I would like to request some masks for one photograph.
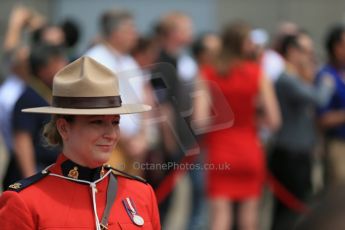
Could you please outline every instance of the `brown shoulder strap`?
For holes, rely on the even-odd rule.
[[[128,173],[112,167],[110,165],[106,165],[105,168],[108,169],[112,170],[114,174],[119,175],[132,179],[145,183],[147,183],[147,182],[144,178],[134,175],[132,175]]]
[[[108,221],[111,209],[115,201],[117,190],[117,180],[115,176],[111,173],[110,172],[110,176],[107,191],[106,205],[102,218],[100,225],[101,225],[101,230],[108,229]]]

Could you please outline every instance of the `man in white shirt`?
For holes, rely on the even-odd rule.
[[[128,11],[122,10],[108,10],[101,16],[100,27],[102,35],[102,41],[87,51],[85,55],[94,59],[107,67],[117,74],[119,78],[125,78],[128,80],[119,80],[120,84],[120,89],[121,96],[125,99],[124,103],[138,103],[142,102],[140,98],[143,98],[143,89],[145,80],[139,66],[129,53],[137,43],[138,37],[136,29],[132,15]],[[122,150],[133,156],[140,156],[146,149],[141,122],[140,115],[127,115],[121,117],[121,124],[120,122],[123,143],[126,143]]]

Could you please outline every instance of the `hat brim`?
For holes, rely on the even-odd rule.
[[[151,110],[151,106],[143,104],[124,104],[120,107],[110,108],[104,108],[82,109],[64,108],[48,106],[44,107],[40,107],[24,109],[23,108],[22,112],[29,113],[53,114],[72,115],[103,115],[128,114],[144,112]]]

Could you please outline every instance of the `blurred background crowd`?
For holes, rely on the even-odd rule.
[[[106,1],[99,4],[91,1],[38,1],[20,3],[9,2],[3,3],[1,23],[0,116],[0,192],[19,179],[30,176],[54,162],[60,149],[46,147],[42,140],[42,129],[49,116],[22,114],[20,109],[48,105],[51,101],[51,88],[54,75],[63,67],[82,55],[90,56],[119,75],[121,93],[128,103],[143,102],[151,105],[153,110],[143,115],[121,116],[121,139],[109,163],[114,167],[145,178],[154,187],[158,199],[162,229],[236,229],[241,230],[270,229],[345,229],[342,216],[345,212],[344,182],[345,178],[345,23],[342,18],[345,11],[334,2],[333,8],[319,4],[303,13],[299,7],[308,9],[306,2],[276,5],[254,3],[193,1],[172,3],[162,3],[151,0],[146,3],[130,1],[126,4]],[[162,167],[173,163],[181,166],[176,168]],[[237,18],[228,16],[228,8]],[[321,9],[334,11],[326,12],[324,17]]]

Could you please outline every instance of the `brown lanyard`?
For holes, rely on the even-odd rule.
[[[115,201],[117,189],[117,181],[115,176],[111,172],[110,176],[107,191],[106,205],[102,218],[100,225],[101,229],[103,230],[108,229],[108,221],[111,209]]]

